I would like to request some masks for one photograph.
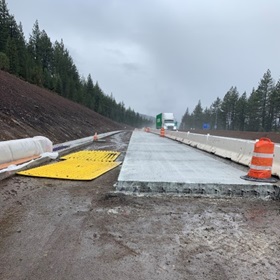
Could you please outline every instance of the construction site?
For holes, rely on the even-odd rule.
[[[114,162],[118,162],[114,168],[92,180],[50,178],[49,174],[27,176],[19,173],[0,181],[1,203],[1,222],[0,226],[1,238],[1,266],[0,273],[1,279],[190,279],[279,279],[278,263],[279,257],[279,222],[280,218],[279,201],[270,197],[237,193],[233,196],[217,194],[206,182],[210,179],[207,164],[213,169],[216,163],[219,170],[213,178],[219,177],[224,172],[228,174],[223,178],[219,178],[220,185],[232,184],[242,179],[229,177],[246,173],[249,169],[221,159],[213,159],[213,156],[165,138],[139,131],[131,137],[131,132],[121,132],[92,143],[82,150],[87,153],[91,151],[108,151]],[[134,184],[148,177],[150,182],[159,175],[163,154],[158,152],[173,146],[179,146],[179,151],[172,152],[173,160],[169,161],[168,168],[173,171],[172,165],[179,160],[184,149],[194,149],[192,156],[188,150],[190,164],[195,153],[206,158],[202,159],[206,165],[194,174],[201,174],[188,179],[194,183],[193,189],[205,189],[205,193],[186,193],[179,191],[177,183],[172,180],[173,172],[169,172],[160,180],[173,182],[167,186],[162,185],[160,192],[158,184]],[[133,146],[139,139],[143,145],[136,151],[137,156],[131,163]],[[161,139],[161,144],[157,143],[157,159],[153,157],[153,141]],[[64,158],[59,162],[72,161],[79,156],[74,152],[72,157]],[[155,167],[146,169],[145,157]],[[254,187],[243,181],[243,189]],[[268,188],[269,184],[261,184],[258,189]],[[148,152],[142,149],[149,144]],[[225,169],[234,170],[231,175]],[[213,182],[216,190],[219,183]],[[152,192],[147,186],[156,188]],[[127,166],[125,160],[126,156],[129,161]],[[144,138],[149,142],[145,145]],[[175,178],[180,178],[177,172]]]
[[[61,120],[61,128],[51,117],[52,107],[44,114],[49,120],[44,128],[23,121],[23,115],[16,108],[16,99],[13,110],[11,104],[1,104],[9,114],[9,126],[3,121],[0,126],[5,128],[5,140],[18,140],[39,135],[51,140],[50,153],[45,157],[41,156],[27,160],[27,165],[17,169],[22,163],[2,165],[0,187],[0,279],[27,279],[172,279],[280,279],[279,265],[280,251],[280,224],[278,168],[272,167],[272,182],[260,182],[244,180],[242,176],[252,175],[253,169],[236,161],[247,162],[253,153],[254,141],[244,141],[251,149],[246,156],[240,157],[240,146],[230,152],[234,162],[228,154],[224,159],[219,153],[226,154],[226,150],[216,149],[228,144],[206,135],[207,145],[199,140],[203,136],[184,141],[181,134],[162,135],[143,130],[133,130],[118,126],[100,116],[96,120],[101,125],[91,128],[85,120],[91,120],[92,115],[77,118],[77,124],[73,125],[71,118],[77,108],[66,100],[64,114],[57,117],[56,121]],[[21,82],[5,74],[5,79],[12,84],[1,87],[11,87]],[[22,86],[23,92],[34,92],[35,87],[26,83]],[[35,116],[37,109],[27,101],[30,116]],[[278,145],[276,140],[274,160],[278,163]],[[17,129],[19,123],[25,125],[25,130]],[[268,136],[259,134],[258,138]],[[45,104],[43,99],[39,104]]]

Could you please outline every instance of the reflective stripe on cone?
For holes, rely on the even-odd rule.
[[[271,178],[271,173],[273,161],[274,149],[274,144],[270,139],[266,138],[261,138],[255,145],[253,154],[250,166],[250,170],[246,176],[241,176],[242,179],[263,182],[277,182],[277,179]]]

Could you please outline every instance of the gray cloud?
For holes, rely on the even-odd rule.
[[[112,93],[118,102],[122,101],[137,112],[154,115],[162,111],[173,111],[179,120],[188,106],[191,111],[200,99],[204,107],[209,106],[218,96],[222,98],[231,86],[237,86],[240,94],[246,91],[250,93],[253,87],[257,86],[264,72],[269,68],[274,78],[278,80],[280,76],[279,57],[280,1],[276,0],[211,0],[137,0],[133,1],[123,0],[85,0],[81,1],[51,0],[46,1],[30,0],[21,1],[15,0],[7,0],[8,7],[17,20],[22,22],[26,36],[31,32],[34,23],[37,18],[41,29],[45,29],[52,41],[63,39],[81,74],[85,76],[91,73],[93,79],[97,80],[106,94]]]

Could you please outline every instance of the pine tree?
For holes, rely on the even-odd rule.
[[[13,38],[9,37],[8,38],[6,45],[6,54],[9,59],[10,65],[9,69],[10,73],[17,75],[19,72],[19,60],[17,48],[16,42]]]
[[[246,92],[244,92],[239,98],[236,105],[236,128],[241,131],[244,131],[246,127],[247,117],[248,119],[247,115],[248,105]]]
[[[221,106],[222,102],[220,98],[218,96],[217,99],[211,104],[210,108],[211,116],[210,118],[211,128],[217,129],[221,128]]]
[[[272,93],[270,96],[269,103],[269,122],[271,125],[270,131],[271,130],[278,131],[280,126],[280,79],[276,84]]]
[[[10,33],[10,19],[11,17],[8,10],[7,5],[5,0],[0,0],[0,52],[4,52],[5,54],[6,49],[7,41],[9,37]]]
[[[234,130],[236,125],[236,106],[239,96],[239,94],[236,87],[231,87],[224,97],[221,106],[222,113],[224,125],[225,125],[225,129],[232,130]]]
[[[38,20],[37,19],[32,29],[32,33],[30,36],[28,44],[28,52],[31,59],[31,75],[30,73],[31,82],[41,86],[43,85],[43,71],[39,54],[39,43],[41,31],[40,32]]]
[[[18,71],[19,76],[23,77],[23,78],[27,79],[28,75],[28,68],[27,59],[28,61],[27,53],[27,49],[24,35],[23,30],[21,22],[18,26],[16,39],[17,45],[18,54],[19,64],[19,73]]]
[[[101,96],[103,93],[100,87],[99,86],[98,82],[97,81],[94,87],[94,111],[98,112],[99,114],[102,110],[102,104],[100,102]]]
[[[84,102],[85,106],[86,106],[91,109],[94,109],[95,100],[94,91],[94,85],[90,73],[87,78],[87,80],[85,86],[85,91]]]
[[[10,64],[9,59],[5,53],[1,52],[0,53],[0,69],[6,71],[8,71],[10,68]]]
[[[192,128],[197,129],[202,129],[204,120],[203,117],[203,110],[200,99],[194,110],[192,114]]]
[[[53,51],[52,44],[50,39],[44,29],[40,34],[38,44],[38,54],[40,58],[41,61],[40,62],[43,68],[43,70],[46,70],[50,73],[54,72],[53,71],[52,66],[53,68]]]
[[[36,20],[33,27],[32,32],[32,33],[29,38],[28,49],[33,58],[37,65],[40,64],[39,49],[39,43],[41,31],[40,30],[38,20]]]
[[[191,128],[190,123],[190,117],[191,117],[189,112],[189,108],[187,108],[186,111],[181,120],[180,128],[178,129],[183,130],[189,130]]]
[[[83,85],[80,78],[78,71],[73,61],[73,60],[68,51],[64,46],[63,39],[61,42],[55,41],[53,49],[53,65],[52,69],[53,75],[55,81],[61,81],[62,84],[61,89],[61,95],[72,100],[74,100],[81,103],[83,99],[82,93],[83,91]]]
[[[23,63],[22,59],[24,59],[24,54],[25,53],[21,52],[24,42],[20,41],[22,40],[20,30],[13,16],[10,16],[9,23],[9,36],[6,43],[6,50],[5,52],[9,59],[10,63],[10,71],[12,74],[19,75],[22,69],[22,63]]]
[[[261,110],[260,114],[261,118],[261,130],[268,131],[271,129],[271,120],[269,117],[269,106],[272,104],[269,104],[269,100],[272,93],[274,89],[274,82],[271,76],[271,73],[269,69],[268,69],[266,73],[263,76],[263,77],[260,82],[256,92],[261,104]]]
[[[248,125],[247,130],[252,131],[260,131],[261,123],[261,102],[258,94],[254,88],[248,99]]]

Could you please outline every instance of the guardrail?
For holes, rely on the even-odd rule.
[[[214,136],[208,134],[206,135],[187,132],[173,131],[165,130],[165,137],[175,140],[208,152],[216,155],[221,157],[229,159],[237,163],[247,166],[249,166],[251,161],[255,143],[257,141],[226,137]],[[272,174],[276,176],[280,177],[280,145],[275,144],[274,155],[272,170]],[[160,129],[150,129],[150,132],[160,135]]]

